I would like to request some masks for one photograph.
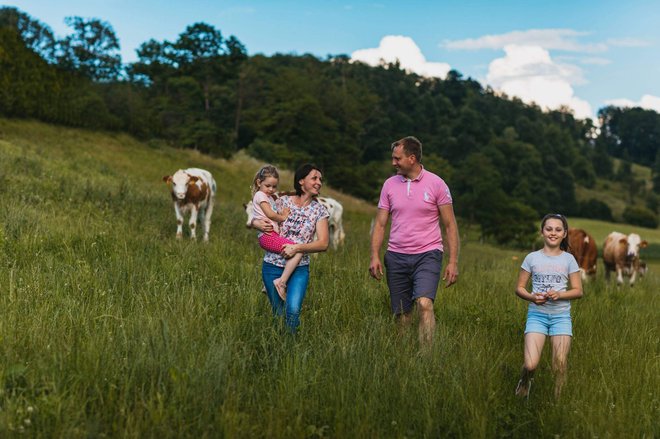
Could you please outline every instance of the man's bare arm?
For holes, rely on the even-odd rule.
[[[374,223],[371,239],[371,260],[369,270],[370,275],[379,281],[383,274],[383,270],[380,258],[380,251],[384,238],[385,229],[389,216],[389,211],[382,209],[378,209],[378,211]]]
[[[439,211],[445,231],[445,243],[446,249],[449,254],[449,258],[444,273],[443,278],[446,282],[446,286],[450,286],[458,280],[458,261],[460,248],[458,228],[452,204],[447,204],[439,207]]]

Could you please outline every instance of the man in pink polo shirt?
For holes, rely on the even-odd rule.
[[[421,163],[422,153],[422,144],[417,138],[410,136],[392,143],[392,163],[398,174],[386,180],[382,188],[371,240],[371,252],[370,275],[379,281],[383,273],[380,257],[380,250],[383,242],[385,228],[391,214],[392,220],[388,246],[384,259],[387,281],[390,292],[392,310],[401,326],[408,326],[412,320],[412,309],[415,302],[419,313],[419,343],[431,345],[435,328],[434,301],[442,269],[443,243],[440,225],[441,220],[444,227],[449,258],[442,278],[448,287],[457,281],[458,273],[459,235],[449,188],[441,178],[424,168]]]

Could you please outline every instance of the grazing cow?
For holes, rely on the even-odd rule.
[[[318,197],[317,200],[328,210],[329,214],[328,220],[330,244],[335,251],[339,245],[343,244],[345,237],[345,233],[343,227],[342,217],[343,213],[343,206],[337,201],[331,198],[325,197]],[[252,201],[243,204],[247,216],[246,227],[250,228],[254,211]],[[278,193],[275,198],[282,195],[292,195],[292,193],[283,192],[285,193]]]
[[[338,246],[344,244],[345,236],[342,219],[343,213],[343,207],[337,200],[326,197],[318,197],[318,201],[328,210],[329,214],[328,222],[329,230],[330,244],[335,251],[338,247]]]
[[[216,183],[212,176],[208,171],[197,168],[190,168],[183,170],[179,170],[172,176],[167,176],[163,177],[163,181],[172,185],[172,189],[171,193],[174,204],[174,208],[177,221],[176,239],[182,239],[182,228],[184,220],[184,214],[190,211],[190,218],[189,223],[191,238],[196,240],[196,226],[199,215],[201,215],[204,231],[203,240],[208,241],[209,232],[216,191]]]
[[[603,247],[603,260],[605,268],[606,279],[609,279],[610,271],[617,271],[617,284],[623,284],[623,278],[624,272],[630,273],[630,278],[629,285],[633,286],[640,266],[639,249],[644,248],[648,245],[647,241],[642,241],[639,235],[632,233],[627,236],[618,232],[612,232],[608,236]]]
[[[569,229],[568,237],[569,241],[569,251],[575,258],[580,268],[581,278],[585,281],[596,274],[597,264],[597,248],[593,237],[585,231],[581,229]]]

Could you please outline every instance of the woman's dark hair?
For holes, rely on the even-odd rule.
[[[294,188],[298,196],[301,196],[303,194],[301,184],[300,186],[300,181],[308,176],[313,170],[318,170],[321,174],[323,173],[321,169],[315,165],[310,163],[306,163],[301,166],[295,171],[294,180]]]
[[[569,251],[569,247],[568,232],[569,229],[568,224],[566,217],[560,214],[546,214],[543,218],[541,222],[541,230],[542,232],[546,222],[550,219],[558,219],[562,222],[566,235],[562,240],[560,244],[560,249],[564,251]]]

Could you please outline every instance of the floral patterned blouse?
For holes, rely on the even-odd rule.
[[[329,214],[326,208],[315,199],[308,205],[304,207],[300,207],[295,204],[292,197],[288,196],[282,196],[276,200],[276,206],[278,213],[287,206],[290,210],[290,213],[286,220],[280,224],[280,235],[296,243],[300,244],[311,243],[314,237],[317,222],[324,218],[328,218]],[[270,252],[266,252],[263,261],[280,267],[284,267],[286,262],[285,258],[279,254]],[[310,259],[308,254],[304,254],[299,265],[309,265]]]

